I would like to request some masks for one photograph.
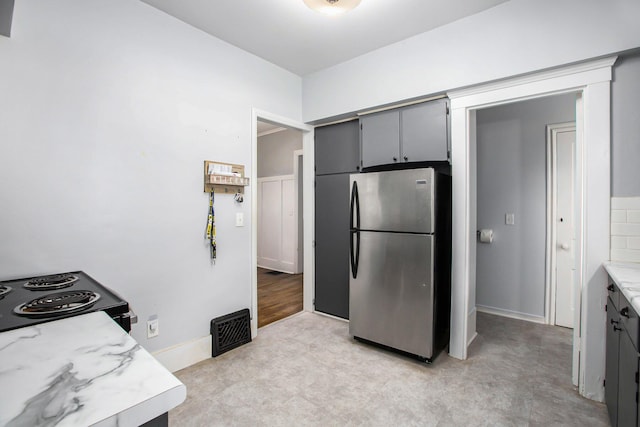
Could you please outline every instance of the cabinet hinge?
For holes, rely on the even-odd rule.
[[[316,246],[316,242],[314,239],[312,242],[312,247],[315,248]]]
[[[360,125],[360,128],[362,131],[363,127],[362,122]]]
[[[603,387],[607,386],[606,385],[606,379],[603,379]]]
[[[636,390],[636,394],[635,399],[636,403],[638,403],[638,393]]]
[[[605,312],[607,312],[607,309],[608,307],[606,303],[604,308],[605,310]]]
[[[639,383],[639,372],[636,372],[635,375],[635,382],[638,383]]]

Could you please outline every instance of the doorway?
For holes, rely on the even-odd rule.
[[[480,109],[476,113],[477,171],[477,225],[479,230],[491,230],[493,240],[476,243],[476,306],[478,311],[540,323],[546,323],[547,244],[546,233],[548,229],[547,174],[547,145],[545,132],[548,124],[575,120],[576,96],[573,92]]]
[[[604,339],[606,317],[601,303],[606,275],[602,264],[609,259],[610,171],[610,85],[613,65],[617,58],[610,57],[448,93],[451,103],[452,157],[453,211],[452,295],[450,355],[466,360],[468,347],[476,335],[475,279],[476,251],[476,192],[474,179],[476,164],[476,111],[482,108],[561,93],[576,92],[580,94],[576,107],[576,171],[577,217],[580,221],[576,244],[578,267],[576,277],[580,291],[577,301],[573,345],[574,351],[573,369],[579,374],[579,394],[592,399],[602,401],[604,397],[602,378],[604,371],[604,349],[601,344]]]
[[[299,258],[303,237],[299,236],[302,229],[302,210],[299,203],[301,193],[300,180],[302,149],[302,131],[257,120],[257,186],[258,190],[257,231],[257,268],[258,328],[303,311],[303,262]]]
[[[313,156],[302,156],[313,148],[313,128],[290,119],[259,110],[252,109],[252,132],[253,136],[252,153],[251,182],[254,189],[252,193],[252,247],[251,330],[253,338],[257,335],[259,327],[303,310],[310,311],[313,296],[309,290],[311,286],[307,278],[312,268],[309,257],[311,240],[309,234],[312,229],[308,222],[302,220],[304,211],[308,211],[307,200],[299,196],[308,192],[307,185],[313,185],[313,181],[307,174],[310,168],[307,163],[313,160]],[[258,236],[262,227],[273,238],[273,231],[279,229],[277,245],[268,240],[268,246],[261,246]],[[279,211],[279,219],[261,226],[261,211],[262,209]],[[270,139],[275,148],[265,151],[259,150],[259,144]],[[279,139],[285,139],[294,136],[298,143],[273,143]],[[278,201],[274,203],[272,197],[280,193]],[[287,231],[286,238],[282,239],[283,226]],[[259,265],[273,260],[275,264]],[[284,164],[287,169],[280,169]]]

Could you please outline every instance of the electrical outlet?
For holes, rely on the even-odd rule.
[[[244,225],[244,216],[242,212],[238,212],[237,214],[236,212],[236,227],[243,227]]]
[[[156,337],[159,335],[159,319],[157,318],[152,318],[154,319],[149,319],[147,322],[147,338],[151,338]]]

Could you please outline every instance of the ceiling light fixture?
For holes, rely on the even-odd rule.
[[[359,4],[361,0],[303,0],[306,5],[310,8],[314,10],[324,14],[333,16],[342,14],[355,8]]]

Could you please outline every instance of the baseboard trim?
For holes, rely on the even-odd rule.
[[[346,319],[332,315],[318,311],[315,311],[314,309],[313,313],[316,314],[330,318],[348,323],[349,321],[350,320]]]
[[[260,268],[273,271],[276,271],[288,274],[297,274],[294,272],[296,268],[291,268],[283,267],[279,265],[275,265],[262,262],[258,259],[257,267]]]
[[[546,324],[544,316],[536,316],[528,314],[492,307],[477,305],[476,307],[478,312],[501,316],[515,319],[527,321],[540,324]]]
[[[476,326],[477,322],[477,308],[475,307],[468,313],[467,326],[467,349],[478,335]]]
[[[171,372],[175,372],[212,357],[212,339],[211,334],[207,336],[176,345],[153,353],[153,356],[166,368]]]

